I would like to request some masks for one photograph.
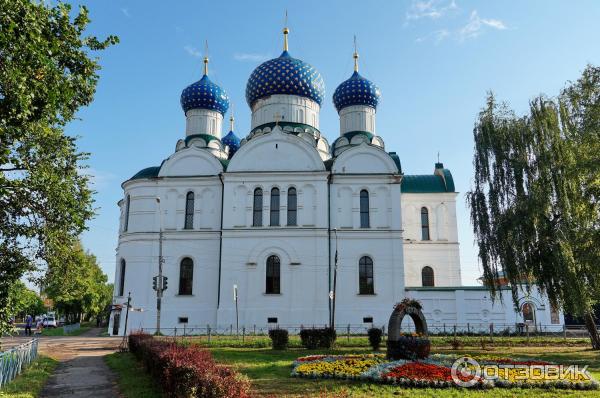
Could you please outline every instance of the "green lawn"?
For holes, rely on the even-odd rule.
[[[25,371],[14,380],[5,386],[0,391],[0,397],[5,398],[36,398],[46,382],[59,362],[49,357],[39,356]]]
[[[105,361],[117,376],[119,389],[122,394],[125,398],[161,398],[160,388],[151,378],[149,374],[145,372],[143,366],[135,358],[131,353],[113,353],[105,357]]]
[[[82,334],[90,329],[89,327],[81,327],[78,329],[74,330],[70,333],[66,334],[65,335],[64,330],[61,326],[56,328],[45,328],[42,332],[42,336],[77,336]]]
[[[294,378],[290,377],[292,361],[297,357],[319,353],[365,353],[370,351],[365,348],[341,348],[331,351],[296,349],[285,351],[277,351],[261,348],[237,348],[225,347],[221,348],[211,347],[211,351],[217,361],[229,364],[250,378],[255,392],[261,395],[267,395],[295,397],[313,396],[386,397],[485,397],[527,397],[546,398],[559,396],[564,397],[600,397],[600,391],[575,391],[532,389],[503,389],[499,388],[489,391],[477,391],[457,388],[447,389],[410,389],[372,383],[351,382],[336,380],[315,380]],[[544,347],[497,347],[493,349],[481,350],[474,349],[455,351],[448,349],[435,349],[434,352],[459,354],[512,356],[536,358],[561,363],[588,364],[594,377],[600,381],[600,353],[594,352],[584,347],[572,347],[556,345]]]

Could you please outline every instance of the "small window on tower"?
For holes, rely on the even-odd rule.
[[[363,319],[363,323],[373,323],[373,317],[364,317]]]
[[[188,317],[179,317],[178,319],[178,323],[188,323]]]
[[[278,318],[276,317],[268,317],[268,321],[266,322],[271,323],[278,323]]]

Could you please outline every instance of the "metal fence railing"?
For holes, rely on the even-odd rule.
[[[526,324],[521,323],[511,324],[475,322],[462,324],[448,323],[432,323],[428,325],[428,334],[434,336],[482,336],[486,335],[499,336],[528,336],[563,337],[587,337],[587,330],[583,327],[574,327],[562,325]],[[225,325],[190,325],[184,324],[180,327],[170,328],[160,328],[160,334],[166,336],[205,336],[217,338],[231,336],[267,336],[269,329],[275,328],[286,329],[292,335],[298,335],[302,329],[306,329],[327,327],[327,325],[297,325],[273,324],[268,326],[250,325],[239,325],[237,328],[235,324]],[[351,324],[341,325],[337,324],[335,328],[338,336],[366,336],[369,329],[373,327],[382,329],[385,338],[387,325],[365,324]],[[413,323],[402,324],[401,332],[411,333],[415,331]],[[156,328],[142,328],[140,331],[150,334],[156,334]],[[137,330],[128,330],[128,334],[132,332]]]
[[[33,339],[26,343],[14,347],[6,351],[0,353],[0,387],[4,386],[18,375],[37,357],[38,345],[38,339]]]

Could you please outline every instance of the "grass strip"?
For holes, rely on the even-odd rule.
[[[5,398],[32,398],[37,397],[48,379],[52,374],[59,362],[46,356],[39,356],[25,371],[16,378],[1,389],[0,390],[0,397]]]
[[[161,398],[162,394],[159,387],[145,370],[142,364],[138,362],[132,354],[128,353],[113,353],[104,357],[109,368],[113,370],[117,376],[119,389],[122,395],[126,398]]]

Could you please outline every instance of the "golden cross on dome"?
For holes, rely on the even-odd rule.
[[[359,56],[357,50],[357,46],[356,35],[354,35],[354,52],[353,56],[354,60],[354,71],[357,72],[358,72],[358,60]]]
[[[283,30],[284,38],[284,51],[288,51],[288,38],[289,30],[287,26],[288,20],[288,13],[286,8],[285,15],[284,26]]]
[[[208,43],[206,39],[205,44],[205,54],[203,62],[204,62],[204,75],[208,75],[208,65],[209,61],[208,52]]]

